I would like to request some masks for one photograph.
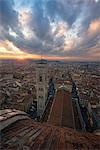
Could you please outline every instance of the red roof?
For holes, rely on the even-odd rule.
[[[72,103],[71,94],[70,92],[65,90],[65,89],[62,88],[58,90],[55,96],[51,109],[48,119],[48,123],[59,126],[62,126],[74,128],[74,120],[73,115],[74,117]]]
[[[14,122],[5,128],[1,131],[1,138],[0,142],[1,146],[0,148],[3,150],[16,150],[20,149],[35,150],[45,150],[49,149],[54,150],[67,150],[84,149],[82,150],[89,149],[98,150],[100,149],[100,145],[99,140],[100,142],[100,136],[97,136],[93,134],[87,133],[80,133],[70,128],[62,128],[48,124],[44,123],[39,123],[35,122],[31,119],[29,118],[25,118],[27,119],[18,120]],[[22,113],[18,112],[19,116],[23,115]],[[13,119],[16,116],[11,115]],[[9,123],[9,119],[8,117],[8,121]],[[10,113],[9,111],[8,113]]]

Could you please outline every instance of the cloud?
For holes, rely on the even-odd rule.
[[[11,49],[12,53],[15,51],[20,50],[24,53],[30,54],[34,54],[38,55],[42,52],[43,54],[47,56],[63,57],[71,59],[74,58],[78,59],[83,57],[83,60],[88,54],[89,59],[93,58],[94,59],[98,58],[99,54],[100,42],[100,1],[92,0],[35,0],[20,0],[20,3],[16,0],[0,0],[0,37],[1,41],[7,41],[15,46]],[[7,45],[4,44],[1,46],[5,53],[9,51],[9,44]]]
[[[35,33],[37,37],[41,39],[45,39],[50,29],[50,25],[49,20],[47,16],[45,14],[44,7],[43,9],[44,6],[42,1],[36,0],[38,1],[35,1],[32,7],[32,19],[30,24]]]
[[[14,4],[13,0],[0,0],[0,23],[4,28],[4,29],[8,30],[10,26],[14,31],[15,29],[18,25],[18,14],[15,10],[14,12],[13,6]]]
[[[52,21],[55,21],[58,17],[58,19],[62,19],[68,23],[70,25],[72,25],[75,20],[77,19],[77,17],[81,12],[82,6],[83,8],[82,4],[83,6],[83,1],[79,1],[75,0],[76,1],[70,0],[71,1],[67,0],[68,1],[64,0],[51,0],[47,1],[46,5],[46,9],[48,14]]]
[[[96,48],[97,50],[97,46],[99,49],[98,50],[99,54],[100,52],[99,48],[100,50],[100,19],[96,19],[94,20],[90,23],[90,24],[88,28],[84,33],[79,44],[77,45],[77,49],[80,49],[80,52],[85,55],[85,54],[90,53],[92,54],[94,48],[94,52]]]
[[[88,29],[88,34],[91,34],[92,35],[96,33],[100,32],[100,18],[98,19],[96,19],[91,22]]]

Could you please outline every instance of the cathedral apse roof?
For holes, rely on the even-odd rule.
[[[81,133],[74,130],[70,128],[62,128],[52,125],[51,125],[48,123],[39,123],[35,122],[31,119],[24,113],[16,110],[16,113],[14,114],[13,110],[0,110],[0,123],[2,123],[7,124],[9,121],[9,124],[5,127],[1,129],[1,142],[0,140],[1,148],[3,150],[16,150],[20,149],[35,150],[39,149],[44,150],[50,149],[55,150],[59,149],[66,150],[84,149],[96,150],[94,149],[99,150],[100,148],[100,143],[99,145],[100,137],[93,134],[87,133]],[[2,112],[5,113],[5,118],[1,119],[2,117]],[[12,118],[12,121],[15,116],[16,120],[12,122],[10,119]],[[24,115],[26,118],[21,117]],[[11,115],[9,114],[10,112],[11,114]],[[17,113],[18,115],[15,114]]]

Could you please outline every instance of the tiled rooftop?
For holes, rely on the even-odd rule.
[[[64,149],[71,150],[75,150],[79,149],[83,150],[88,149],[93,150],[98,150],[100,149],[100,145],[99,143],[100,137],[89,133],[80,133],[72,129],[68,128],[62,128],[54,126],[49,124],[43,123],[38,123],[29,118],[27,118],[23,120],[23,118],[19,120],[17,117],[17,121],[13,122],[1,130],[1,149],[4,150],[20,150],[24,149],[29,150],[45,150],[49,149],[56,150],[66,150]],[[21,117],[23,114],[22,112],[18,112],[19,116]],[[8,115],[10,113],[11,113],[12,110],[7,110]],[[16,114],[12,113],[15,115],[11,115],[12,118],[16,117]],[[8,123],[9,121],[9,116],[7,119]],[[5,113],[1,111],[1,112],[0,114],[1,114]],[[23,115],[27,116],[26,115],[26,114]],[[1,122],[2,123],[3,119]]]
[[[64,88],[62,86],[57,92],[54,99],[51,109],[48,119],[48,123],[59,126],[69,127],[74,128],[74,118],[73,109],[71,97],[71,93]]]

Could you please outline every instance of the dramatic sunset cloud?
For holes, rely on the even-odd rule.
[[[54,59],[82,61],[99,61],[100,59],[100,0],[0,0],[0,59],[6,59],[11,58],[9,59],[24,58],[37,59],[41,58],[41,52],[45,59],[50,59],[54,60]]]

